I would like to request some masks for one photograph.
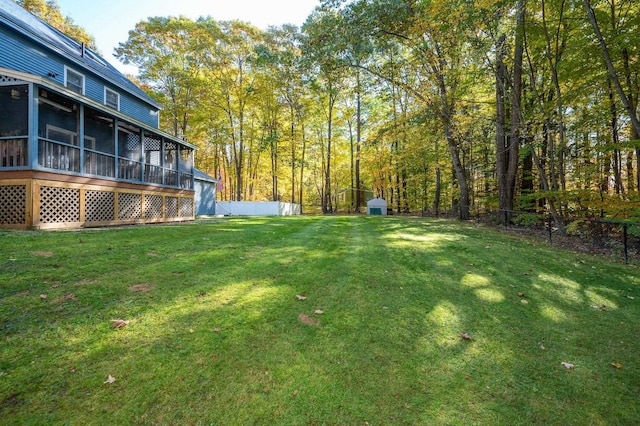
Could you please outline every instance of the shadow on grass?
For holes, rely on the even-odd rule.
[[[144,229],[39,236],[14,255],[19,258],[64,238],[69,242],[49,258],[36,258],[39,267],[21,277],[22,268],[3,267],[2,275],[15,274],[15,282],[3,290],[2,333],[9,350],[0,355],[0,412],[22,422],[217,424],[472,424],[607,424],[613,417],[622,424],[638,418],[637,343],[628,336],[638,325],[638,307],[629,296],[638,289],[625,268],[596,262],[594,258],[558,252],[532,243],[453,222],[403,218],[315,217],[311,218],[233,219],[219,223],[170,227],[150,234]],[[131,320],[130,326],[113,331],[107,324],[113,317]],[[144,283],[155,286],[150,292],[131,292],[129,286]],[[316,325],[301,321],[300,313],[320,322]],[[47,300],[36,300],[42,290],[52,294]],[[571,371],[561,366],[562,361],[576,364]],[[109,374],[117,378],[113,384],[103,384]],[[472,335],[471,341],[460,338],[460,332]],[[76,299],[57,300],[71,293]],[[618,361],[625,369],[610,367]]]

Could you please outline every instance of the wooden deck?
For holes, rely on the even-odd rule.
[[[153,223],[192,221],[195,217],[194,191],[103,179],[29,170],[0,172],[0,228],[25,229],[60,229]]]

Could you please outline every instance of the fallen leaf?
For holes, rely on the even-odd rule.
[[[546,350],[545,346],[544,345],[540,345],[540,350],[544,350],[542,351]]]
[[[470,381],[471,380],[471,376],[467,375],[465,376],[465,380]]]
[[[116,380],[113,376],[109,375],[108,374],[108,379],[103,383],[105,384],[109,384],[115,382]]]
[[[214,332],[219,333],[221,330],[221,328],[217,327],[216,326],[213,330]]]
[[[322,315],[324,312],[324,311],[317,309],[319,310],[315,310],[314,313],[318,315]]]
[[[114,319],[116,320],[111,320],[110,328],[121,328],[126,326],[129,325],[129,321],[128,320]]]
[[[193,329],[189,329],[189,330],[190,333],[194,333],[194,330]]]
[[[460,337],[463,339],[468,340],[472,340],[472,337],[467,333],[460,333],[459,336]]]
[[[569,363],[565,362],[561,362],[561,366],[562,364],[565,368],[569,369],[573,369],[574,368],[574,364]]]
[[[617,369],[620,369],[622,366],[622,364],[616,362],[614,363],[610,363],[611,366]]]
[[[296,298],[301,301],[306,300],[307,298],[306,296],[300,295],[296,295]]]
[[[635,298],[633,296],[627,295],[626,297],[629,299],[634,300]]]
[[[47,299],[47,295],[45,294],[40,294],[40,299],[44,300]]]
[[[525,293],[521,292],[519,292],[516,294],[520,297],[526,297]]]
[[[523,299],[521,301],[522,304],[528,304],[529,302],[527,300]]]

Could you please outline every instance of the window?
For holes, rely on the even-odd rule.
[[[46,135],[47,139],[58,141],[71,145],[77,145],[77,134],[71,131],[48,124],[46,126]]]
[[[65,67],[65,86],[71,90],[79,94],[84,94],[84,86],[85,80],[83,75]]]
[[[120,97],[118,93],[109,89],[105,87],[105,105],[106,105],[116,110],[119,110],[120,102]]]

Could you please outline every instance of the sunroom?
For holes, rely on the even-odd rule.
[[[105,105],[75,94],[72,85],[62,86],[51,83],[49,79],[0,67],[0,228],[41,229],[194,220],[194,178],[193,157],[195,146],[158,130],[118,111],[118,97],[105,93]]]

